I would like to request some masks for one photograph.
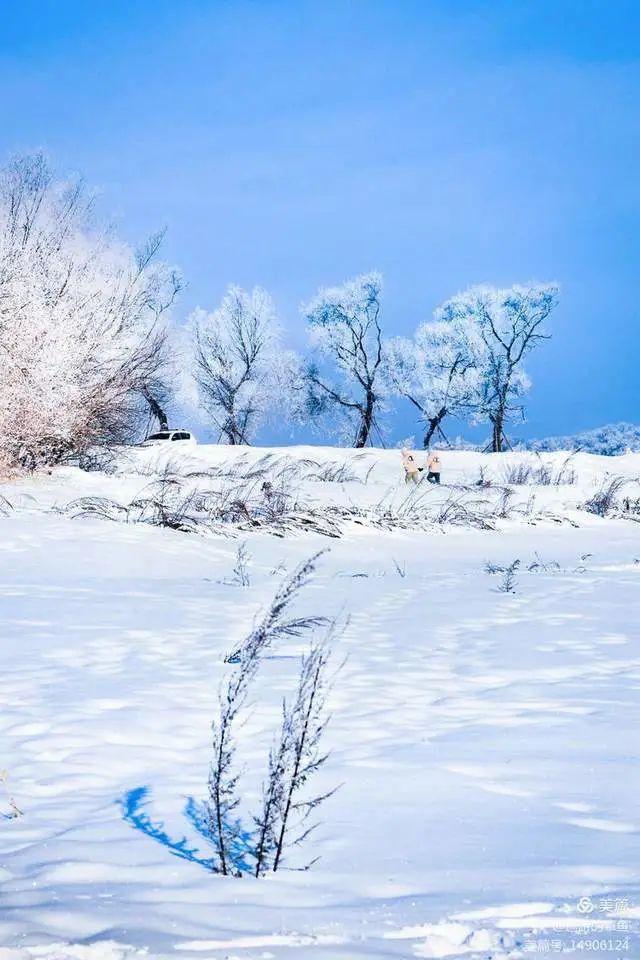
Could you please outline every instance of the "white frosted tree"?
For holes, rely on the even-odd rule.
[[[437,435],[446,440],[442,425],[447,417],[469,416],[477,409],[480,399],[481,373],[483,354],[483,344],[475,323],[467,318],[424,322],[417,330],[413,338],[394,338],[386,345],[384,367],[386,379],[392,392],[409,400],[418,411],[426,426],[423,443],[426,449]]]
[[[162,235],[155,237],[138,253],[92,222],[92,199],[80,181],[67,182],[56,179],[41,154],[14,159],[0,174],[0,450],[5,460],[33,467],[41,463],[51,463],[94,444],[128,440],[135,434],[145,402],[143,395],[160,381],[163,366],[165,331],[162,317],[181,286],[177,274],[156,261]]]
[[[379,428],[378,420],[384,389],[382,373],[383,341],[380,322],[382,277],[376,272],[358,276],[340,286],[320,290],[314,299],[303,307],[303,314],[309,324],[312,343],[317,352],[317,358],[308,365],[306,374],[308,390],[307,409],[312,416],[326,414],[337,415],[352,433],[354,447],[363,447],[371,441],[373,431]]]
[[[436,320],[447,323],[469,324],[475,327],[481,340],[481,383],[476,419],[490,421],[492,429],[491,449],[495,452],[502,451],[506,442],[505,425],[516,416],[524,416],[522,398],[530,387],[530,381],[523,366],[524,359],[536,345],[549,337],[544,328],[544,323],[558,302],[558,286],[551,283],[532,283],[501,289],[489,286],[474,287],[450,299],[436,313]]]
[[[269,415],[278,411],[291,413],[293,390],[297,377],[297,362],[294,354],[282,349],[275,308],[272,299],[266,291],[258,287],[248,292],[236,286],[230,286],[219,307],[211,313],[199,308],[190,317],[194,354],[194,375],[198,390],[200,405],[217,430],[219,438],[230,444],[249,444]]]

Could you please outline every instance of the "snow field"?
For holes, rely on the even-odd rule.
[[[337,541],[310,534],[284,538],[245,531],[236,539],[55,514],[49,508],[89,494],[132,500],[145,484],[159,454],[140,451],[111,477],[64,468],[4,489],[15,508],[1,519],[2,767],[9,771],[8,789],[24,815],[0,821],[0,960],[129,960],[137,956],[221,958],[515,957],[525,955],[531,942],[561,940],[567,953],[577,929],[631,940],[623,956],[639,956],[637,930],[640,908],[637,738],[640,678],[640,527],[632,521],[602,519],[575,509],[610,474],[640,476],[640,457],[575,457],[576,484],[516,489],[517,498],[534,493],[552,513],[580,524],[504,520],[495,531],[443,527],[427,532],[349,527]],[[333,688],[327,746],[332,753],[315,786],[322,790],[342,785],[321,810],[321,825],[290,868],[321,855],[312,871],[285,870],[260,881],[217,877],[201,864],[212,853],[187,816],[188,804],[204,799],[217,690],[229,670],[223,655],[242,639],[286,572],[323,546],[331,548],[299,602],[305,613],[351,616],[335,648],[335,662],[345,661]],[[262,665],[239,738],[247,811],[255,807],[282,698],[292,694],[304,641],[287,640],[272,649]],[[405,494],[397,451],[354,452],[327,448],[298,448],[277,454],[350,464],[368,483],[303,481],[303,493],[322,503]],[[443,454],[445,481],[475,481],[481,464],[496,477],[525,455]],[[127,799],[163,827],[170,844],[186,838],[194,857],[187,859],[125,818]],[[201,446],[190,458],[210,466],[235,455],[258,459],[265,452]],[[514,593],[499,592],[501,576],[485,572],[486,561],[502,566],[520,558]],[[250,586],[230,583],[238,542],[247,543]],[[590,897],[593,911],[583,915],[577,904]],[[544,461],[561,465],[567,455],[552,454]]]

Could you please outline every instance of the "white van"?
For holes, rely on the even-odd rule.
[[[151,446],[162,445],[175,442],[179,442],[182,444],[195,445],[197,442],[195,436],[189,431],[181,429],[163,430],[150,435],[143,442],[141,446],[146,447]]]

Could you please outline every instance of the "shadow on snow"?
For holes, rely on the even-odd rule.
[[[196,846],[190,845],[186,836],[178,840],[173,838],[166,832],[163,821],[153,822],[146,809],[151,800],[149,787],[141,786],[128,791],[119,800],[123,820],[136,829],[165,847],[175,856],[200,865],[214,873],[218,870],[216,857],[204,857]],[[209,827],[205,802],[197,801],[192,797],[187,797],[183,811],[183,815],[196,833],[210,846],[215,843]],[[233,832],[237,837],[235,849],[231,849],[231,859],[239,869],[248,870],[249,866],[245,858],[250,852],[251,834],[241,830],[238,822]]]

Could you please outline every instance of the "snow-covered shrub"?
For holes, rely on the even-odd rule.
[[[326,697],[328,685],[326,674],[331,652],[326,642],[316,642],[302,659],[296,695],[292,705],[284,703],[280,733],[269,755],[268,777],[264,785],[262,810],[255,820],[257,834],[254,848],[255,876],[259,877],[269,871],[277,872],[289,847],[300,846],[317,825],[308,822],[308,817],[336,790],[305,797],[304,790],[310,778],[322,768],[329,756],[319,750],[328,721],[326,710]],[[290,837],[294,825],[299,832],[296,837]],[[316,862],[317,858],[304,866],[306,870]]]
[[[243,587],[250,586],[250,581],[249,569],[250,555],[246,543],[242,543],[237,547],[233,573],[233,582]]]
[[[520,566],[520,559],[515,559],[510,564],[504,565],[495,564],[492,562],[485,563],[485,572],[491,575],[501,574],[501,578],[497,588],[499,592],[510,593],[515,592],[516,574]]]
[[[503,477],[505,483],[515,485],[557,486],[575,484],[577,476],[575,471],[570,465],[572,458],[568,457],[559,469],[554,471],[552,463],[545,463],[539,458],[537,465],[525,460],[510,465],[505,469]]]
[[[109,475],[116,474],[118,470],[118,458],[116,453],[112,448],[98,447],[94,447],[80,452],[75,460],[75,462],[80,469],[89,472],[97,472]]]
[[[530,572],[551,572],[549,571],[558,572],[560,569],[560,564],[556,561],[544,561],[537,552],[534,554],[535,559],[528,564],[526,569]]]
[[[509,465],[504,472],[503,479],[505,483],[516,485],[525,485],[531,482],[531,478],[533,470],[532,464],[527,461],[521,461],[521,462]]]
[[[487,468],[485,465],[481,464],[478,471],[478,478],[474,481],[474,485],[481,488],[487,488],[491,486],[492,482],[491,478],[487,474]]]
[[[559,470],[554,473],[550,471],[549,476],[549,484],[558,486],[565,485],[574,485],[577,481],[577,474],[571,465],[572,461],[572,457],[568,457],[562,464]]]
[[[160,242],[158,236],[137,253],[92,222],[92,200],[81,181],[67,182],[55,179],[42,155],[14,159],[0,174],[0,351],[2,355],[2,376],[0,380],[0,456],[30,468],[55,461],[99,443],[127,440],[135,430],[145,388],[157,377],[163,362],[164,333],[159,320],[180,287],[176,273],[154,262]]]
[[[82,497],[67,504],[58,511],[76,518],[92,517],[128,523],[141,523],[170,529],[185,533],[193,533],[204,527],[208,520],[207,508],[202,492],[195,488],[184,489],[181,480],[167,471],[160,477],[155,479],[144,488],[139,495],[127,504],[105,497],[94,496]]]
[[[346,462],[340,463],[330,462],[319,465],[317,473],[313,474],[311,478],[319,482],[331,483],[335,482],[339,483],[350,482],[359,482],[360,478]]]
[[[515,592],[516,577],[516,573],[520,565],[520,559],[515,559],[512,563],[507,566],[503,574],[503,576],[498,586],[498,591],[506,593],[511,593]]]
[[[159,474],[155,468],[150,480],[132,500],[121,502],[105,497],[83,497],[55,510],[74,517],[93,516],[125,523],[139,523],[165,527],[183,533],[235,537],[248,531],[259,532],[282,538],[308,533],[335,539],[343,537],[356,526],[382,530],[429,530],[454,526],[493,530],[503,520],[515,518],[529,522],[552,519],[558,522],[571,522],[568,517],[551,516],[549,511],[534,510],[534,497],[525,504],[519,502],[510,486],[488,480],[484,475],[476,482],[433,486],[425,481],[411,486],[390,486],[378,500],[364,499],[340,490],[336,499],[316,498],[310,481],[317,477],[319,463],[308,459],[297,461],[294,457],[267,455],[252,463],[244,456],[204,469],[181,473],[177,462],[168,462]],[[340,465],[332,480],[338,485],[343,484],[344,476]]]
[[[132,501],[123,504],[105,497],[82,497],[57,510],[73,517],[94,516],[119,522],[151,524],[186,533],[211,533],[232,536],[245,531],[260,531],[281,537],[305,533],[340,539],[353,524],[378,529],[426,530],[437,526],[455,525],[493,530],[496,520],[510,516],[509,491],[497,486],[491,488],[492,499],[479,499],[473,486],[449,487],[443,500],[431,485],[422,484],[409,491],[391,490],[373,504],[319,502],[306,496],[301,482],[314,476],[312,462],[267,456],[252,465],[242,460],[181,476],[169,465],[152,479]]]
[[[508,519],[511,513],[511,505],[513,497],[513,492],[509,487],[499,490],[499,498],[496,505],[495,514],[499,519]]]
[[[627,518],[640,521],[640,497],[633,498],[631,497],[625,497],[622,503],[624,514]]]
[[[296,699],[290,708],[284,705],[282,726],[277,746],[271,750],[261,812],[252,818],[256,828],[252,839],[247,842],[247,832],[238,814],[242,799],[235,736],[236,727],[265,651],[278,639],[284,636],[298,637],[327,622],[325,617],[291,615],[291,607],[315,571],[321,551],[298,566],[279,588],[262,619],[245,640],[226,660],[236,667],[219,693],[219,715],[213,724],[212,752],[206,808],[209,836],[216,852],[215,870],[224,875],[240,876],[249,870],[259,876],[269,870],[277,870],[287,844],[289,821],[294,815],[314,809],[325,797],[303,798],[297,796],[311,775],[320,768],[326,758],[319,751],[319,744],[326,722],[324,711],[325,673],[329,652],[325,643],[313,644],[309,654],[303,660]],[[254,864],[249,866],[249,857],[253,857]]]
[[[439,504],[435,510],[428,515],[438,525],[466,526],[479,529],[490,530],[495,529],[496,510],[492,508],[490,501],[478,499],[464,490],[451,492],[445,501]]]
[[[601,517],[605,517],[615,512],[620,510],[619,495],[628,481],[622,477],[611,477],[602,483],[601,487],[582,505],[582,509]]]

